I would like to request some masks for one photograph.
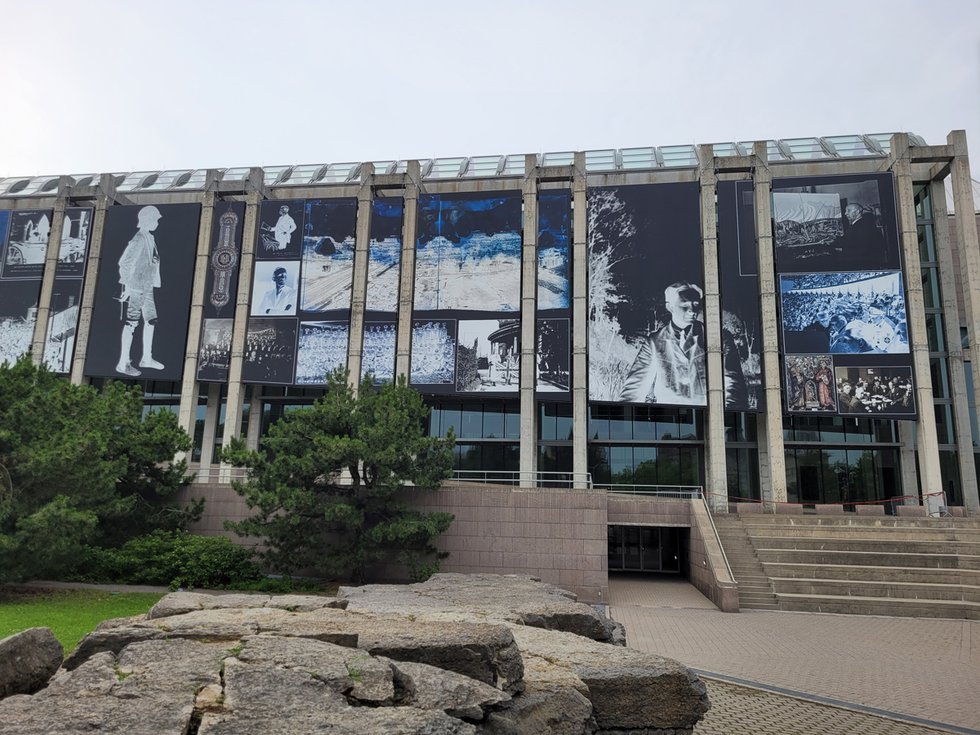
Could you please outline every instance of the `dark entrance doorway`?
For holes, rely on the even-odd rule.
[[[608,568],[609,572],[618,571],[664,572],[680,573],[682,567],[681,558],[682,554],[681,535],[686,529],[667,527],[658,527],[619,525],[609,525],[608,530]]]

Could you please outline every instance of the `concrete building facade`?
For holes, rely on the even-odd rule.
[[[955,130],[938,146],[906,133],[431,160],[0,179],[0,208],[13,226],[19,213],[51,210],[43,266],[31,271],[40,283],[29,344],[36,361],[61,345],[63,370],[75,383],[125,378],[143,384],[146,405],[172,409],[195,442],[190,464],[198,477],[194,489],[212,500],[203,528],[220,532],[221,519],[245,512],[227,486],[234,472],[218,461],[220,447],[241,434],[255,447],[270,423],[323,393],[314,383],[256,378],[254,353],[258,291],[281,276],[298,291],[300,279],[274,251],[283,223],[264,219],[298,201],[350,202],[350,235],[319,237],[317,249],[329,240],[329,255],[349,249],[349,299],[318,321],[299,322],[299,339],[328,339],[329,324],[346,322],[344,364],[355,378],[363,373],[373,329],[392,330],[395,375],[413,374],[413,342],[423,321],[433,324],[450,312],[423,315],[416,274],[426,267],[422,240],[430,201],[467,201],[492,195],[518,213],[520,279],[511,313],[486,309],[492,332],[472,337],[474,392],[420,388],[432,408],[430,432],[456,431],[459,482],[435,499],[418,498],[421,505],[450,509],[458,519],[447,539],[453,569],[538,572],[595,600],[604,594],[608,570],[638,563],[615,556],[631,546],[664,550],[686,546],[684,567],[693,579],[716,551],[690,508],[680,518],[651,520],[627,498],[657,488],[702,496],[713,511],[727,511],[730,502],[832,504],[924,505],[931,514],[951,505],[978,512],[976,407],[980,393],[980,361],[972,359],[971,338],[980,332],[980,302],[970,285],[980,283],[980,248],[965,132]],[[822,413],[814,392],[811,410],[787,410],[792,375],[786,363],[784,275],[777,260],[773,181],[807,180],[808,202],[817,201],[812,180],[884,175],[894,190],[894,234],[900,250],[906,363],[914,376],[906,401],[916,407],[914,415]],[[691,405],[596,399],[590,392],[590,365],[598,350],[590,341],[590,253],[595,252],[592,191],[687,183],[696,194],[703,283],[699,284],[706,384],[702,402]],[[163,210],[163,222],[177,221],[168,205],[200,205],[184,271],[188,305],[179,363],[166,359],[171,380],[147,379],[155,372],[133,365],[139,376],[92,372],[106,271],[117,289],[114,254],[109,254],[114,209]],[[720,192],[746,193],[758,299],[758,409],[727,410],[726,269],[719,265],[723,233]],[[555,265],[544,241],[552,195],[567,197],[568,299],[560,318],[568,321],[568,368],[542,365],[541,263]],[[225,379],[201,380],[202,344],[213,304],[215,243],[232,212],[241,231],[233,289],[222,296],[227,359]],[[382,242],[373,214],[385,202],[402,206],[397,234],[400,268],[388,295],[394,306],[381,318],[371,295],[373,243]],[[63,295],[64,242],[90,240],[77,302]],[[637,543],[630,526],[697,529],[679,541],[660,536]],[[147,335],[148,311],[123,306],[122,328]],[[660,551],[648,568],[670,569],[670,553]],[[542,390],[541,375],[563,388],[556,397]],[[959,216],[951,227],[949,187]],[[481,491],[463,481],[490,483]],[[724,598],[724,579],[712,594]]]

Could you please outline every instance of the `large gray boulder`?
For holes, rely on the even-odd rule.
[[[397,587],[374,585],[360,592],[347,591],[340,600],[294,596],[174,594],[160,601],[151,615],[105,622],[82,642],[46,687],[33,696],[13,695],[0,702],[0,730],[13,735],[42,732],[65,735],[91,733],[234,735],[325,732],[376,735],[680,735],[691,732],[708,707],[704,685],[678,662],[601,641],[601,616],[556,588],[518,577],[440,575],[432,584]],[[551,629],[566,626],[579,633]]]
[[[63,647],[48,627],[35,627],[0,640],[0,699],[13,694],[30,694],[44,687],[50,678],[60,667],[64,654]]]
[[[600,614],[592,607],[578,602],[575,595],[531,576],[479,574],[467,575],[446,573],[433,575],[427,582],[408,585],[367,585],[359,587],[340,587],[337,596],[338,600],[347,601],[348,609],[355,611],[385,612],[421,616],[431,619],[455,620],[479,618],[569,632],[596,640],[626,644],[622,626]]]

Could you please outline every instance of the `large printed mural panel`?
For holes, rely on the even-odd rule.
[[[773,180],[774,237],[786,391],[786,409],[791,413],[826,413],[850,415],[881,415],[891,418],[915,418],[914,383],[906,307],[905,283],[897,226],[892,174],[866,174],[846,176],[782,179]]]
[[[206,284],[198,367],[198,380],[208,382],[227,382],[230,365],[230,353],[239,280],[239,275],[245,208],[243,202],[224,202],[215,207]]]
[[[355,249],[356,200],[351,198],[307,200],[273,200],[263,202],[260,211],[260,225],[256,247],[243,376],[247,382],[286,384],[323,385],[329,372],[346,365]]]
[[[696,182],[595,188],[588,191],[589,299],[589,398],[594,401],[691,406],[705,406],[707,392],[703,304],[703,253],[701,240],[699,188]]]
[[[410,382],[423,393],[516,395],[520,384],[520,314],[522,215],[520,191],[421,196],[418,204],[414,314]]]
[[[201,206],[197,204],[118,205],[107,210],[101,249],[101,258],[85,370],[89,376],[179,381],[182,377]]]
[[[52,210],[16,210],[0,212],[0,362],[14,362],[20,357],[30,351],[37,318],[38,304],[51,224]]]
[[[751,181],[723,181],[717,185],[718,259],[722,328],[722,349],[725,409],[729,411],[761,412],[764,408],[761,320],[756,233],[754,219],[754,189]]]

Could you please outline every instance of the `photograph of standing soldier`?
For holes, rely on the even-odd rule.
[[[165,366],[153,357],[153,344],[155,327],[158,317],[154,296],[154,288],[161,288],[160,259],[153,233],[157,228],[162,215],[155,205],[141,208],[137,216],[137,231],[127,245],[118,262],[119,280],[123,290],[118,298],[122,308],[123,325],[120,344],[120,355],[116,367],[116,372],[133,377],[141,375],[141,371],[133,366],[131,353],[134,334],[141,318],[143,322],[142,337],[142,351],[138,368],[160,370]]]

